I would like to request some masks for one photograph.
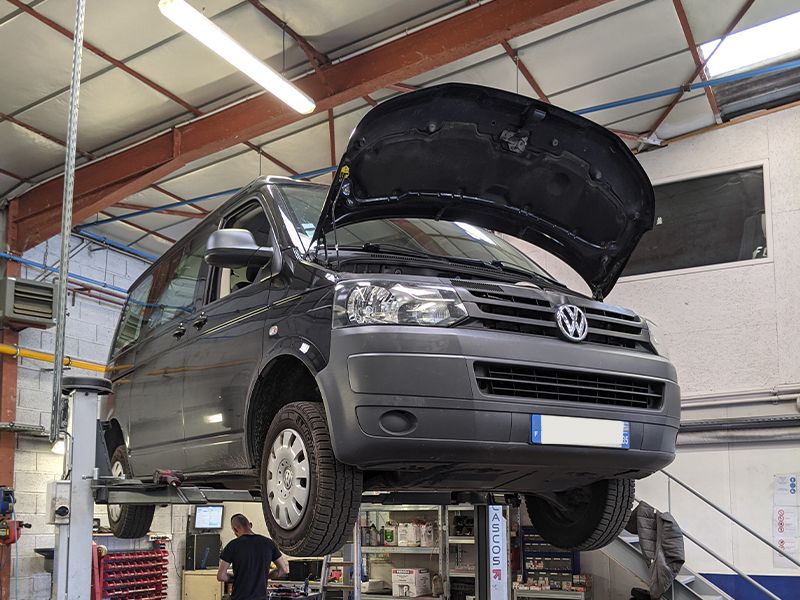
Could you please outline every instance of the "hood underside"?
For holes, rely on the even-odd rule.
[[[405,94],[378,105],[363,118],[351,136],[326,201],[317,231],[318,237],[341,225],[376,219],[399,218],[425,218],[464,222],[517,237],[538,246],[565,261],[591,286],[596,297],[603,297],[611,290],[642,235],[653,227],[654,197],[651,183],[632,153],[616,135],[588,120],[548,104],[500,90],[464,84],[446,84]]]

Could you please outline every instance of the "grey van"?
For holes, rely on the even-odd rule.
[[[399,96],[374,107],[355,128],[330,187],[272,177],[256,179],[210,215],[152,265],[132,287],[116,332],[107,372],[115,387],[102,408],[112,469],[118,477],[148,478],[156,468],[179,469],[198,484],[260,490],[267,526],[284,553],[317,557],[338,548],[351,533],[364,490],[492,491],[524,495],[531,519],[543,538],[557,547],[586,550],[609,544],[627,520],[636,481],[673,461],[680,408],[678,381],[653,325],[630,310],[604,303],[641,236],[653,226],[654,198],[651,183],[626,145],[603,127],[563,110],[519,95],[471,85],[447,84]],[[567,289],[512,243],[511,238],[529,242],[569,264],[590,285],[592,297]],[[142,536],[151,525],[153,506],[109,506],[111,528],[120,537]]]

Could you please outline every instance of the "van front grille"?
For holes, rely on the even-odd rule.
[[[472,282],[459,282],[456,289],[467,309],[469,317],[459,325],[465,327],[480,328],[563,339],[558,330],[555,315],[557,307],[536,291],[508,286],[497,290],[487,289],[493,286],[478,286]],[[610,306],[575,299],[575,303],[585,312],[589,329],[585,343],[592,343],[647,352],[653,352],[644,323],[638,316]]]
[[[660,382],[626,376],[603,374],[535,366],[505,364],[485,362],[476,362],[474,366],[475,377],[482,394],[564,402],[615,406],[642,409],[658,409],[661,405],[665,386]]]

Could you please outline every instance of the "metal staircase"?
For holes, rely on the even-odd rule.
[[[684,565],[671,589],[664,597],[670,600],[735,600],[699,574],[692,571]],[[638,537],[624,532],[621,536],[601,551],[618,565],[645,583],[649,579],[649,567],[640,549]],[[668,478],[668,485],[674,483],[692,494],[730,521],[743,529],[755,539],[765,544],[800,568],[800,562],[786,553],[747,525],[683,482],[666,471],[660,470],[662,474]],[[684,529],[683,535],[698,547],[741,577],[745,581],[772,600],[782,600],[734,565],[726,560]]]
[[[638,537],[629,534],[619,537],[601,551],[617,564],[644,582],[649,580],[649,568],[640,550]],[[735,600],[700,575],[683,566],[673,586],[674,594],[666,597],[676,600]]]

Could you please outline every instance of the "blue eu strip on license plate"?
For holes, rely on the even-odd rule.
[[[624,421],[534,414],[531,418],[531,443],[541,445],[560,445],[630,449],[630,422]]]

